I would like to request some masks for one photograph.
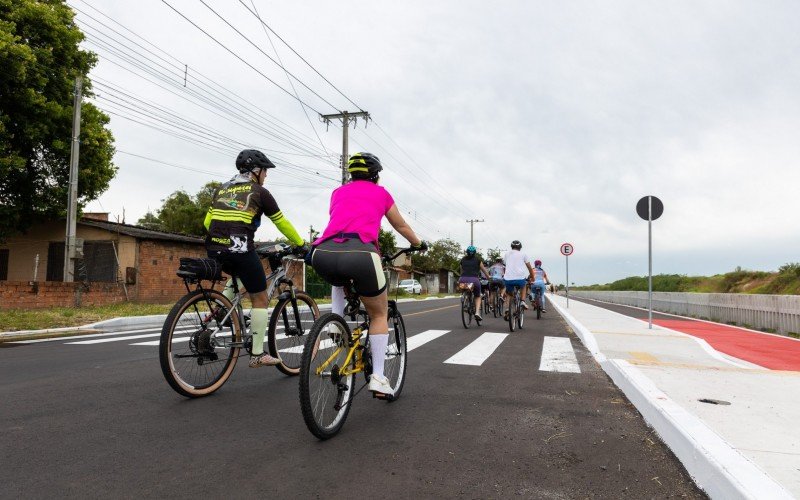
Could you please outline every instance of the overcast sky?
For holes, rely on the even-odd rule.
[[[375,120],[351,130],[350,153],[364,149],[381,157],[385,170],[382,180],[415,230],[429,241],[449,236],[466,247],[471,236],[467,219],[484,219],[475,226],[475,246],[504,248],[517,238],[531,258],[540,258],[554,283],[565,283],[565,260],[558,251],[564,241],[574,244],[569,280],[577,284],[605,283],[631,275],[647,275],[647,223],[636,216],[635,203],[644,195],[657,195],[665,205],[664,215],[653,223],[654,273],[710,274],[742,268],[768,271],[800,259],[800,137],[800,3],[793,1],[545,1],[289,1],[242,0],[321,74],[322,78],[261,24],[239,1],[205,0],[255,44],[256,49],[198,1],[166,0],[232,51],[226,50],[159,0],[71,2],[88,37],[85,46],[101,58],[92,74],[97,105],[113,113],[110,126],[116,138],[118,174],[107,192],[85,210],[104,211],[133,223],[177,189],[194,195],[207,181],[229,179],[237,151],[247,146],[263,149],[278,165],[265,184],[301,234],[325,228],[330,193],[340,179],[341,127],[322,124],[317,113],[366,110]],[[154,105],[200,125],[206,134],[224,134],[223,143],[200,133],[181,131],[206,145],[174,137],[176,121],[136,115]],[[214,80],[225,97],[249,101],[239,109],[210,100],[204,77]],[[257,238],[272,239],[278,232],[266,218]],[[97,13],[92,6],[160,49],[162,53]],[[265,56],[282,61],[305,108],[296,100],[286,72]],[[133,122],[131,118],[160,126],[161,131]]]

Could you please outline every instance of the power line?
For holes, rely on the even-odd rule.
[[[333,84],[312,65],[304,58],[289,44],[267,24],[261,19],[257,12],[252,12],[243,0],[238,1],[252,14],[256,16],[263,26],[271,32],[287,47],[319,76],[347,100],[361,111],[364,110],[354,102]]]
[[[313,111],[318,114],[322,114],[313,107],[301,100],[297,98],[284,88],[255,67],[210,34],[191,20],[165,0],[160,0],[166,5],[184,19],[228,52],[268,81],[288,95]]]

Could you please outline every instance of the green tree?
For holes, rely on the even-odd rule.
[[[428,251],[423,254],[412,254],[412,263],[415,269],[421,269],[427,272],[435,272],[442,268],[458,271],[462,255],[464,251],[460,244],[450,239],[440,239],[430,244]]]
[[[502,251],[498,248],[487,249],[488,262],[492,263],[496,262],[497,259],[503,257],[503,251]]]
[[[394,233],[390,231],[386,231],[381,228],[379,230],[379,239],[378,237],[379,248],[381,255],[390,255],[394,253],[397,247],[396,239]]]
[[[84,76],[83,95],[91,96],[91,82],[85,77],[97,61],[93,53],[80,50],[79,43],[85,38],[74,22],[74,13],[63,0],[0,0],[0,122],[0,239],[25,230],[37,221],[66,215],[72,123],[74,82],[77,76]],[[106,128],[109,118],[90,103],[83,103],[82,108],[79,164],[78,199],[79,209],[105,191],[117,171],[112,162],[114,151],[112,133]]]
[[[163,205],[154,216],[150,211],[136,223],[148,228],[171,232],[201,236],[205,235],[204,218],[213,200],[213,193],[222,185],[218,182],[208,182],[193,198],[183,190],[176,191],[162,201]]]

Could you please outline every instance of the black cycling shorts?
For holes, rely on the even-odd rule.
[[[262,292],[267,289],[267,284],[265,272],[260,260],[254,249],[244,253],[235,253],[224,251],[220,251],[208,250],[208,256],[217,260],[222,264],[223,271],[228,274],[239,278],[247,291],[253,294]]]
[[[311,259],[311,263],[315,271],[324,279],[333,286],[346,286],[352,281],[354,288],[359,295],[367,297],[379,296],[386,288],[386,279],[382,268],[380,256],[372,243],[363,243],[358,237],[339,243],[329,239],[315,247]]]

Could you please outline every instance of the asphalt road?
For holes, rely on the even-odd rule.
[[[161,376],[156,346],[132,345],[158,336],[90,344],[68,344],[82,339],[64,339],[26,344],[0,344],[0,496],[11,498],[74,497],[229,497],[332,498],[377,496],[383,498],[665,498],[674,497],[705,498],[673,456],[604,373],[559,316],[551,311],[538,322],[529,315],[525,327],[505,337],[481,365],[444,363],[486,332],[509,333],[501,319],[487,318],[480,328],[463,329],[455,299],[401,304],[409,336],[432,330],[448,331],[409,353],[408,376],[402,397],[394,404],[371,399],[366,391],[357,396],[342,433],[322,443],[308,433],[300,413],[297,378],[288,378],[272,368],[250,369],[241,361],[227,384],[213,396],[189,401],[172,391]],[[565,358],[553,364],[561,371],[540,370],[541,360],[549,355],[543,344],[572,347],[577,365]],[[98,338],[104,339],[147,334],[140,333]]]

